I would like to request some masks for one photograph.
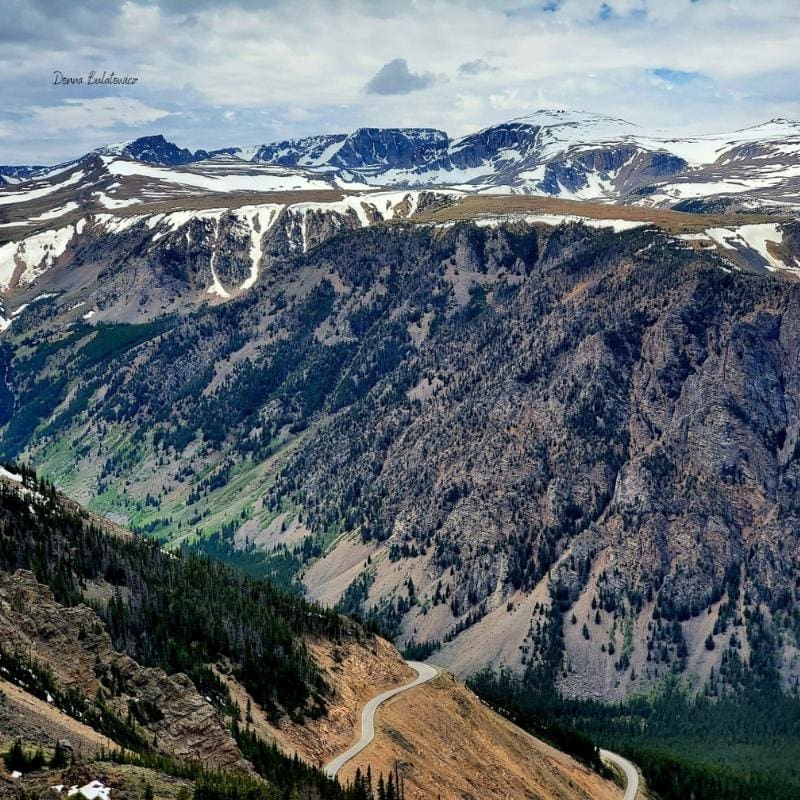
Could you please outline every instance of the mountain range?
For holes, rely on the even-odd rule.
[[[672,139],[647,136],[629,123],[594,115],[541,112],[455,140],[433,129],[363,130],[237,150],[189,152],[157,136],[103,148],[68,164],[37,171],[0,192],[0,279],[3,327],[0,450],[5,458],[25,458],[77,500],[170,546],[187,543],[317,599],[372,619],[409,651],[431,655],[465,677],[488,661],[523,671],[555,647],[563,657],[551,677],[565,694],[619,700],[680,672],[703,684],[735,658],[747,662],[756,612],[776,626],[769,656],[786,687],[800,675],[794,632],[796,405],[795,313],[800,233],[795,217],[798,125],[780,120],[725,136]],[[550,639],[554,619],[565,624],[558,644]]]
[[[165,167],[179,167],[207,161],[226,161],[286,168],[334,185],[382,187],[456,187],[469,191],[538,194],[571,199],[617,201],[668,206],[694,200],[747,208],[755,203],[779,208],[792,205],[800,172],[796,157],[800,149],[800,123],[781,119],[726,134],[680,137],[646,131],[630,123],[596,114],[560,111],[539,111],[529,116],[505,122],[453,140],[443,131],[420,128],[395,129],[361,128],[350,134],[330,134],[239,148],[189,151],[156,135],[98,149],[95,154],[120,157]],[[0,180],[13,183],[48,174],[42,167],[0,167]]]
[[[795,214],[800,166],[800,125],[781,119],[731,134],[678,139],[647,135],[630,123],[597,115],[560,112],[540,112],[454,140],[431,129],[361,129],[350,135],[320,136],[246,148],[190,152],[156,135],[101,148],[75,161],[53,167],[0,167],[8,186],[0,192],[0,287],[18,304],[4,312],[2,325],[9,325],[13,313],[43,292],[87,282],[93,269],[110,279],[119,263],[105,263],[110,243],[136,235],[141,241],[134,255],[158,273],[132,282],[127,271],[113,307],[117,318],[136,319],[214,295],[228,299],[250,289],[273,255],[308,248],[337,232],[399,219],[422,218],[450,207],[450,218],[507,216],[606,220],[616,228],[660,223],[667,211],[699,212],[701,221],[674,217],[671,230],[698,246],[717,249],[731,262],[757,269],[793,271],[800,265],[788,255],[791,245],[782,225]],[[168,287],[173,237],[189,231],[195,247],[202,241],[207,255],[193,261],[192,296]],[[70,254],[81,249],[80,269]],[[69,277],[58,267],[69,263]],[[102,240],[100,250],[86,247]]]

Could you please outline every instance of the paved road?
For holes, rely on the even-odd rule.
[[[365,706],[362,712],[361,723],[361,735],[359,740],[346,751],[325,765],[324,772],[328,777],[335,778],[340,769],[351,759],[367,746],[374,738],[374,722],[375,714],[379,706],[387,700],[414,687],[431,680],[438,675],[438,670],[433,666],[418,662],[407,661],[407,665],[417,672],[417,678],[407,684],[384,692],[371,699]]]
[[[625,774],[626,782],[626,788],[623,800],[635,800],[638,794],[639,784],[639,778],[638,773],[635,767],[631,762],[619,755],[608,750],[600,749],[600,755],[603,760],[610,762],[621,768]]]

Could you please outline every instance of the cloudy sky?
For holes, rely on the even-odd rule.
[[[431,126],[458,135],[542,108],[566,108],[601,112],[650,127],[713,133],[778,117],[800,118],[800,2],[796,0],[604,0],[293,0],[0,0],[0,164],[50,163],[74,157],[98,145],[158,132],[191,149],[250,144],[315,133],[348,131],[360,126]],[[91,70],[138,78],[134,86],[85,85]],[[56,69],[66,77],[83,77],[84,85],[53,84]]]

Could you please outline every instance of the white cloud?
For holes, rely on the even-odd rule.
[[[199,5],[177,0],[127,0],[101,16],[82,14],[78,25],[63,17],[48,42],[48,64],[43,64],[41,45],[20,36],[2,41],[0,67],[6,76],[0,122],[17,129],[8,109],[63,130],[90,131],[152,125],[191,147],[209,147],[372,125],[423,125],[441,128],[455,135],[545,106],[580,108],[628,118],[645,126],[690,126],[697,131],[753,124],[771,116],[800,116],[800,101],[794,88],[800,80],[800,4],[793,0],[606,0],[610,13],[600,14],[602,0],[408,0],[404,3],[369,0],[287,0],[269,5],[207,0]],[[46,86],[55,67],[67,74],[84,74],[90,69],[111,69],[140,77],[136,87],[121,90],[114,106]],[[362,88],[398,54],[407,62],[408,79],[421,76],[426,90],[397,94],[366,94]],[[681,84],[666,82],[654,70],[698,74],[702,79]],[[65,141],[64,157],[74,154],[75,142]],[[70,6],[86,6],[91,0],[77,0]]]
[[[43,126],[53,132],[66,132],[91,128],[103,130],[110,130],[120,126],[134,126],[148,124],[167,116],[169,112],[148,105],[138,100],[115,97],[103,97],[83,99],[66,99],[60,105],[46,106],[35,106],[30,109],[31,119],[34,126]]]

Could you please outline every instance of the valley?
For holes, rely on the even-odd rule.
[[[722,639],[722,617],[744,639],[743,603],[729,594],[777,587],[793,563],[763,560],[745,530],[754,514],[772,516],[792,481],[794,433],[786,414],[743,389],[765,361],[730,361],[739,336],[755,336],[787,386],[791,338],[773,345],[769,325],[792,326],[795,284],[740,270],[713,251],[692,248],[649,226],[623,231],[511,221],[492,226],[377,225],[296,253],[271,282],[234,299],[140,324],[81,317],[83,308],[62,295],[35,304],[15,319],[16,355],[10,363],[19,408],[3,434],[7,458],[23,455],[89,508],[174,545],[185,543],[236,562],[352,612],[375,615],[398,642],[441,648],[441,664],[468,676],[493,638],[506,665],[520,670],[542,645],[540,632],[553,611],[553,578],[567,587],[560,609],[565,619],[565,649],[572,668],[561,680],[576,693],[588,682],[609,700],[643,688],[677,667],[704,679],[725,651],[704,646],[712,627]],[[691,541],[709,524],[729,533],[704,540],[708,561],[695,562],[680,536],[660,545],[666,498],[654,476],[678,482],[684,507],[671,505],[672,525]],[[748,466],[727,445],[712,449],[718,427],[734,431],[761,460]],[[669,342],[701,323],[704,331],[688,351]],[[755,429],[735,409],[754,402],[765,420]],[[797,666],[790,646],[781,657],[786,685],[794,680]],[[729,308],[697,303],[721,291],[737,298]],[[739,485],[759,475],[761,496],[740,493]],[[641,514],[643,495],[652,505],[631,536],[631,514]],[[716,379],[736,362],[743,384]],[[715,482],[718,493],[697,492],[690,480]],[[683,451],[682,441],[704,439],[706,449]],[[790,614],[777,616],[786,631],[795,625]],[[125,306],[116,288],[112,315]],[[722,611],[726,603],[739,603],[739,612]]]
[[[167,798],[186,793],[249,791],[248,796],[272,800],[302,791],[309,797],[361,800],[363,788],[347,755],[347,744],[361,733],[362,707],[385,686],[407,686],[391,705],[405,720],[415,713],[406,700],[418,692],[407,687],[409,669],[391,645],[349,621],[184,554],[172,555],[120,534],[68,503],[32,474],[9,471],[0,480],[0,633],[0,749],[10,754],[17,739],[30,749],[10,758],[7,775],[0,767],[0,794],[13,797],[16,786],[42,793],[57,782],[82,786],[95,781],[122,797],[141,798],[146,787]],[[504,726],[507,738],[492,742],[499,764],[471,765],[468,779],[473,791],[490,793],[499,781],[547,798],[616,797],[615,786],[572,758],[526,735],[483,707],[466,687],[422,664],[423,680],[436,679],[432,694],[438,726],[458,726],[465,702],[482,723],[460,734],[461,747],[478,749],[487,726]],[[369,766],[375,782],[395,774],[409,800],[437,795],[452,800],[460,796],[456,787],[439,780],[437,764],[446,747],[434,729],[416,733],[417,749],[400,753],[402,761],[358,756],[364,776]],[[341,751],[347,774],[340,784],[313,768]],[[68,755],[47,772],[36,766],[34,747],[51,754],[58,742]],[[218,598],[198,609],[191,593],[205,590],[203,576],[214,575]],[[250,639],[249,650],[265,647],[256,666],[236,652],[238,636]],[[381,724],[372,748],[401,737],[392,721]],[[293,666],[265,695],[261,670],[280,675],[284,659]],[[259,592],[271,594],[259,615],[246,599]],[[275,662],[269,640],[282,638],[281,654]],[[171,632],[172,648],[159,649],[166,626]],[[443,698],[458,698],[459,706],[442,705]],[[198,623],[208,628],[203,635],[192,629]],[[586,794],[590,785],[604,794]],[[199,637],[187,650],[188,637]]]
[[[318,770],[332,762],[354,792],[366,769],[404,779],[407,798],[501,796],[618,797],[586,736],[634,762],[657,787],[676,762],[687,776],[698,758],[669,739],[656,748],[651,737],[677,686],[691,716],[713,701],[723,727],[730,697],[792,703],[800,680],[798,459],[800,236],[794,184],[798,126],[782,119],[726,135],[665,139],[597,115],[544,112],[459,138],[426,129],[371,129],[247,148],[190,152],[157,136],[100,149],[54,168],[0,168],[0,288],[2,299],[0,454],[10,471],[25,463],[49,482],[36,492],[97,530],[87,539],[103,570],[82,560],[52,574],[8,546],[0,590],[8,597],[3,638],[42,663],[90,704],[81,713],[114,716],[102,735],[136,751],[203,763],[280,783],[283,757],[300,759],[294,783],[345,800]],[[375,715],[375,735],[352,759],[336,761],[358,738],[363,707],[414,677],[403,658],[419,663],[430,680],[386,702]],[[718,793],[737,783],[737,765],[702,763]],[[14,684],[8,701],[38,720],[47,715]],[[215,595],[214,621],[207,632],[189,605]],[[164,609],[186,626],[179,648],[167,644]],[[779,791],[794,791],[800,777],[790,768]],[[760,765],[767,725],[751,746]],[[23,596],[36,613],[21,615],[12,598]],[[41,630],[67,630],[56,647]],[[791,727],[781,757],[797,746]],[[183,585],[185,603],[163,589]],[[91,751],[92,733],[73,733]]]

